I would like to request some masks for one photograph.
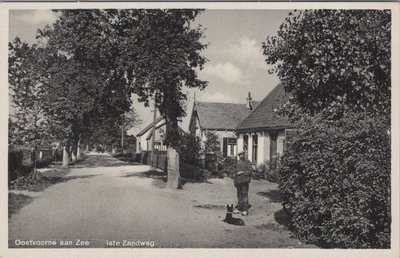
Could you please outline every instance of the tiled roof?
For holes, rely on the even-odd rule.
[[[234,130],[239,123],[249,114],[249,110],[247,108],[244,104],[227,103],[209,102],[196,102],[195,106],[198,116],[201,128],[204,130],[206,129],[211,130]]]
[[[251,104],[253,109],[254,109],[259,105],[260,101],[253,101],[252,99]]]
[[[141,136],[147,132],[147,131],[153,127],[154,122],[151,123],[143,129],[136,135],[137,137]],[[158,117],[155,122],[156,124],[160,122],[163,118],[164,117]]]
[[[273,110],[284,104],[288,100],[288,96],[286,95],[282,84],[278,84],[259,104],[244,120],[240,122],[236,128],[237,131],[247,131],[257,129],[273,129],[289,127],[290,125],[287,117],[279,116],[275,114]]]

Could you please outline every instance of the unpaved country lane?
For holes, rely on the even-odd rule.
[[[183,190],[170,190],[162,187],[159,180],[146,177],[143,173],[149,170],[149,166],[143,165],[130,165],[106,155],[88,155],[87,160],[82,163],[79,168],[73,168],[67,176],[70,180],[56,184],[46,189],[40,196],[11,217],[9,224],[9,238],[11,246],[15,246],[15,240],[70,240],[75,242],[77,239],[90,241],[90,247],[107,247],[107,243],[112,244],[117,242],[121,244],[125,241],[154,241],[154,247],[282,247],[295,245],[296,241],[290,237],[287,231],[268,231],[268,229],[257,229],[256,224],[264,225],[268,220],[261,212],[252,214],[245,219],[247,225],[243,227],[238,227],[226,224],[222,222],[225,213],[224,205],[232,200],[235,195],[234,190],[229,181],[223,180],[217,181],[213,184],[186,184]],[[204,209],[208,204],[217,209]],[[261,196],[254,196],[261,200],[265,203],[265,198]],[[253,203],[257,208],[256,198]],[[257,221],[260,217],[264,221]]]

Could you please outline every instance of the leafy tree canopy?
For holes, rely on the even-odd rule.
[[[385,113],[390,109],[391,29],[391,10],[304,10],[292,12],[280,27],[277,36],[270,37],[262,44],[267,64],[276,65],[269,72],[276,72],[285,86],[285,90],[293,96],[284,111],[292,116],[299,112],[312,115],[326,109],[334,116],[340,115],[347,110]]]
[[[154,99],[158,108],[167,121],[166,143],[178,144],[178,132],[177,119],[185,115],[185,104],[186,96],[183,91],[183,87],[198,87],[202,90],[208,83],[197,78],[197,69],[202,69],[206,59],[199,53],[207,46],[199,41],[203,34],[201,27],[192,29],[190,24],[201,10],[153,9],[109,10],[57,10],[60,14],[59,19],[52,25],[38,31],[38,37],[50,47],[57,50],[67,58],[74,58],[84,70],[89,68],[99,72],[99,76],[105,83],[106,87],[99,91],[103,93],[100,103],[113,94],[113,99],[118,99],[118,105],[112,105],[115,112],[121,115],[129,110],[131,93],[136,93],[141,101],[148,105],[150,100]],[[104,109],[108,105],[103,105],[99,107]]]

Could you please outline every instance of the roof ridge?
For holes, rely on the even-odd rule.
[[[206,103],[221,104],[228,104],[241,105],[245,105],[247,104],[240,103],[226,102],[222,102],[206,101],[196,101],[196,103]]]
[[[283,91],[283,95],[287,95],[283,87],[284,87],[282,82],[280,82],[267,94],[253,110],[251,110],[249,114],[236,126],[235,130],[242,130],[249,129],[253,128],[258,123],[257,127],[266,127],[264,126],[259,125],[259,121],[257,122],[257,120],[260,115],[261,114],[255,115],[253,114],[259,110],[265,109],[265,105],[267,107],[269,102],[272,102],[272,105],[277,104],[274,102],[277,102],[280,97],[280,91]],[[252,124],[253,127],[250,125],[245,126],[245,124],[249,124],[247,123]],[[268,112],[264,114],[268,116],[269,116]],[[275,95],[278,94],[278,96]],[[253,120],[256,119],[255,121]],[[278,121],[281,122],[283,121]],[[265,122],[260,122],[263,123]]]
[[[138,133],[137,132],[136,136],[141,136],[150,129],[151,129],[151,128],[155,122],[156,124],[162,120],[164,118],[161,116],[157,118],[156,119],[154,123],[154,121],[150,121],[152,122],[144,128]]]

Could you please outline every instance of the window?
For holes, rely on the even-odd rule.
[[[231,156],[235,156],[234,151],[236,144],[237,139],[235,138],[223,138],[223,157]]]
[[[275,169],[276,168],[277,154],[277,133],[275,132],[269,132],[270,142],[270,167],[271,169]]]
[[[257,163],[257,151],[258,147],[257,149],[258,143],[258,137],[257,135],[253,135],[252,138],[252,161],[253,163]]]
[[[243,135],[243,150],[245,154],[246,158],[248,153],[248,151],[247,150],[249,146],[249,136],[247,135]]]

